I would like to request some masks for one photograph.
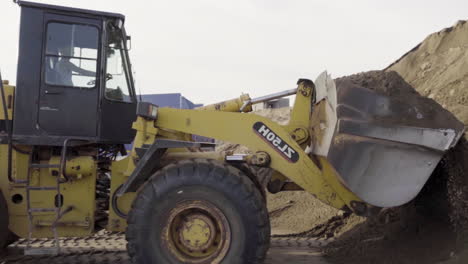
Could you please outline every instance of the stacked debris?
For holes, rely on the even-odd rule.
[[[335,232],[334,241],[328,245],[325,251],[332,263],[431,263],[435,259],[441,259],[448,258],[456,246],[456,239],[448,222],[441,218],[433,218],[431,214],[448,216],[447,203],[447,178],[442,175],[445,171],[445,157],[443,162],[438,166],[428,182],[416,199],[404,206],[386,209],[378,217],[365,219],[355,216],[349,216],[341,220],[342,225],[338,225]],[[388,96],[403,103],[410,103],[420,114],[420,119],[412,117],[419,116],[408,113],[408,116],[402,116],[401,122],[429,128],[457,127],[460,131],[464,128],[455,118],[451,118],[443,108],[432,99],[423,97],[395,71],[370,71],[340,78],[336,80],[337,90],[341,87],[356,86],[366,88]],[[442,246],[438,243],[436,249],[431,241],[442,241]],[[336,220],[331,219],[330,224],[336,225]],[[438,206],[442,204],[446,206]]]
[[[347,231],[338,234],[335,241],[327,247],[326,252],[332,263],[440,263],[466,263],[468,253],[461,251],[467,247],[465,231],[468,226],[468,151],[467,134],[457,146],[447,153],[418,197],[411,203],[402,207],[388,210],[378,219],[370,219],[357,223],[350,220],[343,221]],[[467,126],[468,118],[468,23],[461,21],[454,26],[430,35],[420,44],[383,71],[377,73],[378,76],[400,74],[400,89],[406,91],[410,87],[422,95],[437,102],[452,113]],[[360,77],[360,84],[366,84],[377,81],[383,85],[386,81],[379,77],[369,78],[369,72],[351,77],[345,77],[345,79]],[[388,87],[381,90],[385,92],[392,92]],[[441,120],[435,120],[438,124]]]
[[[444,107],[456,115],[456,117],[468,125],[468,94],[467,90],[468,84],[468,23],[465,21],[460,21],[454,26],[435,33],[428,36],[425,40],[386,69],[386,71],[396,71],[421,94],[438,102]]]
[[[428,36],[424,41],[387,68],[386,71],[396,71],[421,94],[436,101],[452,113],[467,126],[468,121],[468,21],[459,21],[454,26]],[[451,211],[450,216],[453,224],[457,230],[468,226],[468,178],[464,172],[468,172],[468,154],[467,133],[459,145],[444,158],[442,165],[445,169],[443,174],[448,175],[447,192]]]

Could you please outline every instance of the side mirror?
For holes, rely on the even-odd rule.
[[[131,40],[131,36],[126,36],[126,46],[128,51],[131,50],[132,44]]]
[[[122,19],[118,19],[115,21],[115,25],[118,29],[122,29],[124,23]]]

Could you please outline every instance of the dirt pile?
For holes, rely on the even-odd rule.
[[[339,211],[323,203],[308,193],[303,191],[292,191],[290,192],[282,192],[275,194],[267,193],[267,199],[268,211],[269,211],[272,230],[272,235],[286,236],[294,236],[298,235],[305,236],[309,236],[310,231],[318,226],[323,225],[329,226],[328,222],[332,218],[340,215]],[[321,236],[326,237],[330,237],[333,232],[329,232],[329,227],[327,231],[321,232]]]
[[[343,221],[342,229],[347,231],[342,232],[338,232],[336,239],[327,246],[324,251],[329,263],[345,263],[349,264],[374,263],[380,263],[387,264],[394,263],[404,264],[417,263],[437,263],[441,261],[449,259],[453,256],[456,245],[456,240],[454,235],[446,222],[432,219],[429,222],[427,217],[420,214],[414,209],[414,203],[401,208],[389,209],[378,218],[362,220],[355,216],[351,216]]]
[[[468,21],[459,21],[454,26],[430,35],[420,44],[387,68],[386,71],[396,71],[421,94],[433,99],[450,111],[467,126],[468,121]],[[468,172],[468,151],[467,136],[465,132],[465,139],[446,157],[444,161],[448,177],[448,197],[450,201],[452,222],[459,231],[461,227],[468,227],[468,178],[464,172]]]
[[[437,218],[432,216],[439,214],[448,215],[447,203],[448,185],[446,176],[451,169],[448,162],[450,158],[446,157],[443,162],[439,165],[431,179],[417,198],[412,202],[402,207],[387,209],[377,217],[366,219],[352,215],[330,220],[324,228],[334,227],[334,240],[326,247],[325,251],[331,263],[435,263],[442,260],[448,259],[456,247],[457,240],[446,217]],[[337,89],[352,86],[369,89],[388,96],[404,105],[410,105],[401,113],[405,113],[398,122],[413,126],[451,128],[455,125],[459,130],[463,129],[461,124],[444,109],[432,99],[423,97],[395,71],[370,71],[336,79]],[[323,237],[323,235],[311,232],[309,235]],[[378,120],[384,124],[387,120]],[[410,110],[416,109],[417,113]]]
[[[408,205],[388,210],[378,219],[368,219],[360,223],[342,221],[349,231],[337,234],[336,240],[327,247],[326,251],[331,263],[466,263],[468,259],[468,245],[465,233],[468,222],[468,147],[466,133],[457,146],[447,153],[438,166],[418,197]],[[384,70],[389,73],[396,72],[420,94],[434,100],[451,112],[467,126],[468,122],[468,23],[461,21],[454,26],[430,35],[420,44]],[[373,85],[383,84],[382,79]],[[375,80],[363,81],[366,84]]]
[[[386,69],[388,71],[396,71],[421,94],[437,101],[444,107],[455,114],[458,118],[466,124],[468,123],[468,25],[467,21],[459,21],[454,26],[432,34],[428,36],[425,40]]]

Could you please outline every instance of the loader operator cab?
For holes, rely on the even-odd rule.
[[[17,85],[15,99],[15,117],[13,123],[13,137],[15,141],[23,144],[46,145],[61,145],[66,138],[78,139],[98,143],[126,144],[132,141],[135,136],[131,126],[136,117],[136,97],[127,46],[128,38],[124,26],[125,17],[120,14],[101,12],[20,1],[18,3],[21,7],[21,17]]]

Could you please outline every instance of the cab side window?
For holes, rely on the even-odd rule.
[[[123,36],[123,32],[119,29],[115,28],[112,23],[109,23],[107,29],[108,36],[107,37],[107,47],[106,70],[105,97],[110,100],[131,103],[132,99],[130,91],[130,81],[128,69],[129,69],[128,61],[126,59],[126,53]]]
[[[99,32],[97,27],[77,24],[69,24],[54,22],[50,22],[47,26],[47,33],[45,57],[44,68],[45,82],[49,85],[85,88],[94,88],[96,84],[97,73],[97,65],[99,38]]]

